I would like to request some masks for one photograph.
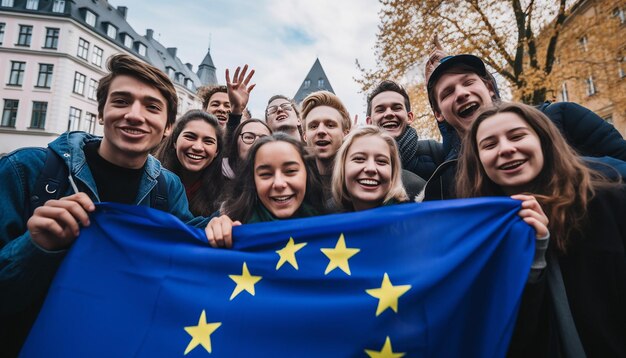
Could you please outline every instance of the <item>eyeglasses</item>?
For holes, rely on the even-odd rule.
[[[279,106],[280,108],[280,109],[287,112],[288,111],[292,111],[293,109],[293,107],[291,103],[284,103],[277,106],[276,105],[267,107],[267,109],[266,110],[268,115],[273,114],[275,114],[278,110]]]
[[[250,132],[244,132],[240,134],[242,141],[246,144],[252,144],[259,138],[266,136],[267,135],[263,134],[258,135],[254,133]]]

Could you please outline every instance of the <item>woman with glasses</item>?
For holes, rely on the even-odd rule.
[[[219,206],[218,198],[224,182],[221,169],[223,147],[222,130],[216,117],[201,110],[191,110],[178,119],[170,136],[165,139],[156,150],[155,157],[160,160],[164,167],[178,175],[185,188],[190,210],[194,215],[208,216],[216,210]]]
[[[228,146],[227,158],[223,159],[222,174],[228,179],[234,179],[237,172],[238,174],[240,164],[244,162],[250,148],[258,138],[265,136],[271,135],[272,131],[266,123],[258,119],[249,119],[239,124],[235,130]]]
[[[321,188],[315,172],[315,164],[309,156],[301,142],[283,133],[274,134],[260,138],[253,144],[240,172],[234,180],[234,187],[238,189],[237,195],[233,195],[222,204],[220,212],[215,214],[205,229],[210,245],[214,247],[232,247],[232,227],[236,225],[316,216],[323,212],[323,198]]]
[[[283,132],[299,140],[303,141],[302,132],[302,128],[300,116],[297,106],[294,101],[283,95],[275,95],[270,98],[265,112],[265,116],[266,122],[273,132]]]

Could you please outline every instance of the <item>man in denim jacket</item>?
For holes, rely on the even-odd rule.
[[[164,180],[158,188],[167,188],[167,211],[186,222],[192,219],[182,184],[178,177],[161,167],[160,163],[149,154],[172,128],[177,110],[177,97],[175,89],[168,77],[158,69],[126,55],[115,55],[108,62],[109,74],[101,80],[97,92],[99,122],[105,127],[103,138],[80,132],[65,133],[48,145],[68,167],[70,186],[57,200],[50,200],[33,210],[29,203],[48,154],[44,148],[27,148],[15,151],[0,159],[0,176],[3,182],[0,188],[1,207],[0,224],[0,349],[9,356],[17,353],[37,315],[51,281],[67,250],[79,234],[80,228],[90,225],[88,214],[94,210],[94,202],[106,201],[151,206],[151,193],[157,186],[157,181]]]

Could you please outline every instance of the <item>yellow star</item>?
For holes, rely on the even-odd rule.
[[[192,338],[185,351],[183,355],[187,355],[191,351],[197,347],[198,345],[202,345],[208,353],[212,352],[211,342],[210,335],[221,326],[221,322],[211,323],[206,323],[206,317],[205,310],[203,310],[199,319],[197,326],[189,326],[184,328],[185,330]]]
[[[349,259],[360,251],[360,249],[350,248],[346,248],[345,240],[343,234],[341,234],[336,244],[335,248],[322,248],[321,251],[328,257],[330,261],[325,271],[325,275],[332,271],[336,268],[339,268],[347,274],[349,275],[351,274],[348,262],[348,258]]]
[[[250,275],[250,272],[248,270],[247,265],[244,261],[241,275],[230,275],[228,276],[237,284],[231,295],[230,300],[232,300],[240,293],[245,290],[254,296],[255,294],[255,290],[254,285],[263,278],[260,276],[256,276]]]
[[[398,313],[398,299],[411,288],[411,285],[403,285],[393,286],[391,283],[387,273],[385,273],[383,278],[382,283],[380,288],[375,288],[366,290],[367,293],[372,296],[379,299],[378,308],[377,306],[376,316],[378,316],[388,308],[391,308],[394,312]]]
[[[307,243],[294,244],[294,241],[292,237],[290,237],[289,241],[285,247],[280,250],[275,251],[280,257],[280,258],[276,266],[277,271],[285,262],[289,262],[297,271],[298,269],[298,265],[296,260],[295,253],[304,247]]]
[[[369,357],[374,358],[391,358],[402,357],[406,354],[404,353],[395,353],[393,352],[389,336],[387,336],[384,344],[381,350],[382,351],[367,350],[366,348],[365,352]]]

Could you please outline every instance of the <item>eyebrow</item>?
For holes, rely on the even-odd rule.
[[[132,97],[134,96],[130,93],[132,92],[124,91],[115,91],[111,92],[110,96],[119,96],[128,97]],[[157,102],[163,104],[165,103],[160,99],[152,96],[145,95],[147,96],[142,97],[143,102],[144,101],[153,102]]]
[[[520,130],[527,130],[530,128],[523,126],[525,127],[516,127],[506,131],[505,133],[508,134],[515,131]],[[479,141],[477,144],[481,144],[484,141],[496,137],[493,135],[486,137]]]
[[[268,164],[264,164],[257,166],[255,169],[255,171],[261,170],[270,169],[272,168],[272,166]],[[300,165],[301,163],[297,161],[289,161],[281,164],[281,167],[284,167],[292,165]]]

